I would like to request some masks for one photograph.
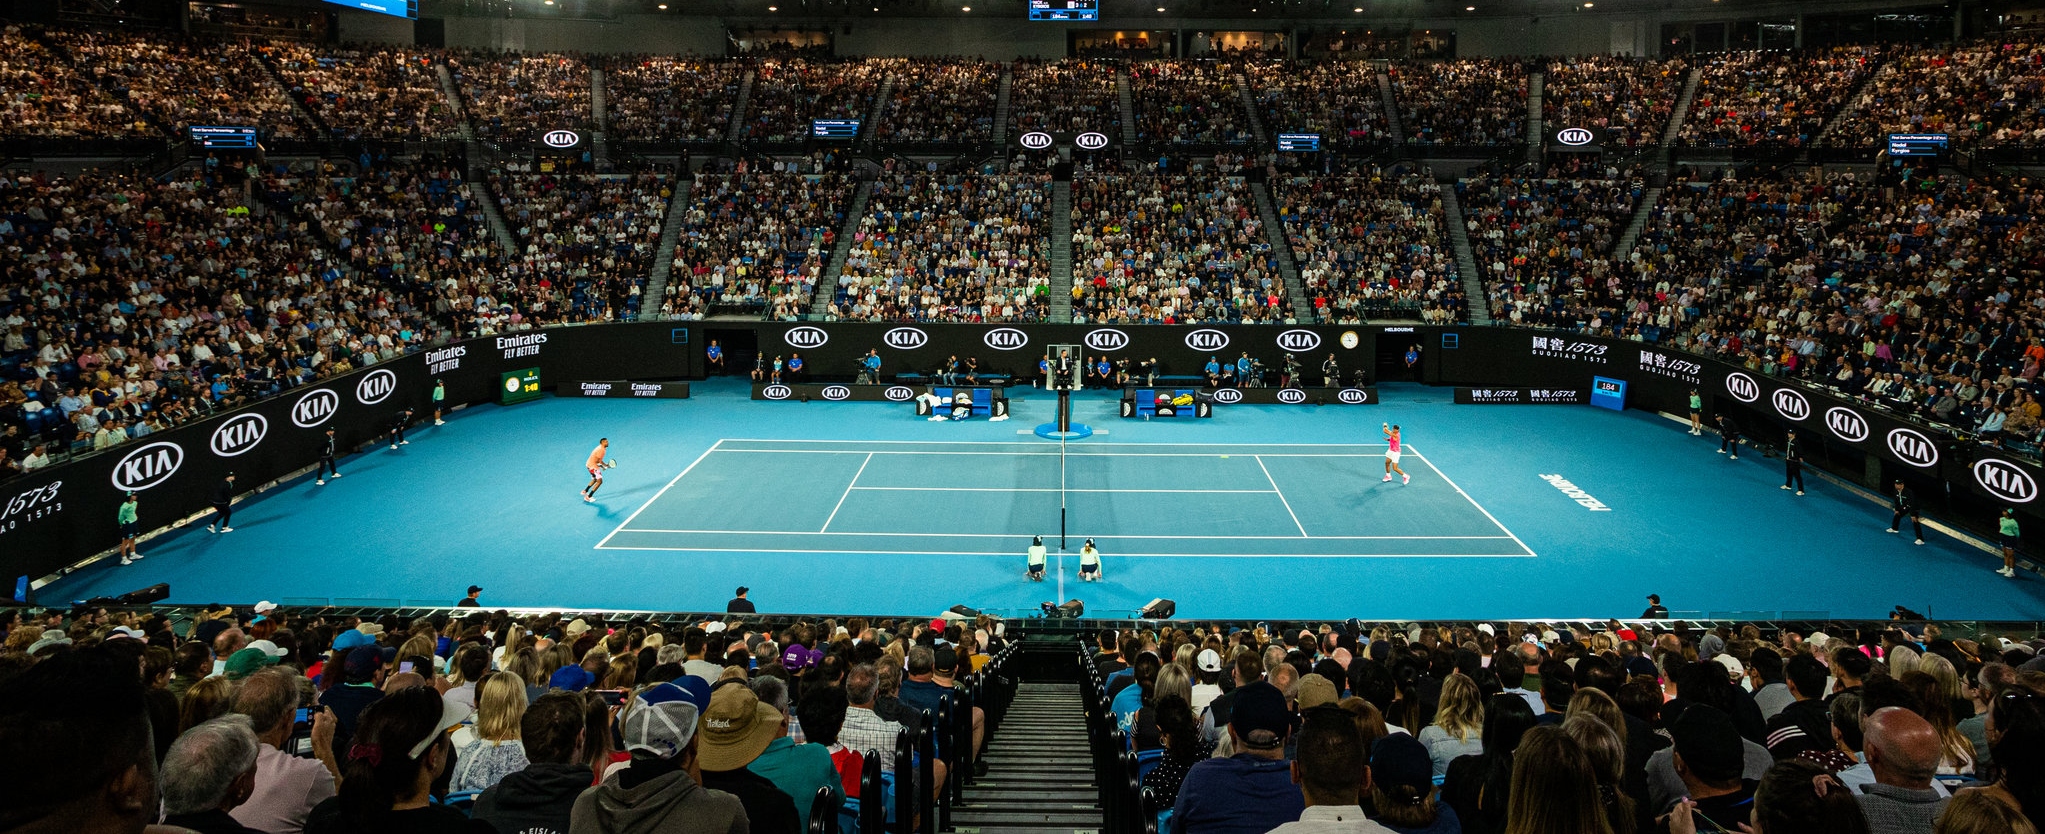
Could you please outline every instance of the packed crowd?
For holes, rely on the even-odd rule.
[[[1467,59],[1450,61],[1395,65],[1390,73],[1408,144],[1464,146],[1508,146],[1524,142],[1527,111],[1527,77],[1525,64],[1517,60]]]
[[[9,24],[0,29],[0,121],[0,135],[54,137],[111,136],[140,136],[155,130],[125,104],[92,83],[18,25]]]
[[[1654,60],[1612,56],[1583,56],[1550,62],[1544,74],[1542,97],[1544,124],[1553,128],[1574,127],[1592,128],[1602,134],[1602,145],[1631,149],[1659,144],[1675,105],[1688,79],[1688,62],[1682,59]]]
[[[5,614],[0,637],[0,752],[37,751],[37,765],[9,770],[20,793],[0,811],[0,826],[10,831],[197,832],[204,834],[342,834],[371,831],[461,834],[622,831],[712,834],[799,834],[817,801],[885,803],[918,783],[921,773],[894,774],[897,735],[941,728],[930,716],[1007,645],[1003,624],[986,618],[959,621],[710,619],[689,624],[481,612],[415,618],[300,616],[260,602],[251,610],[212,606],[190,619],[96,609]],[[958,716],[976,747],[984,743],[984,709]],[[861,774],[877,753],[885,787],[876,796]],[[933,794],[952,779],[946,760],[928,763]]]
[[[1806,147],[1817,138],[1829,119],[1845,105],[1851,92],[1873,71],[1881,53],[1873,47],[1839,47],[1801,52],[1742,52],[1721,54],[1701,60],[1701,83],[1676,139],[1679,144],[1695,147],[1762,148],[1786,149]]]
[[[855,185],[842,173],[808,174],[743,168],[729,173],[702,173],[695,179],[669,279],[665,312],[674,317],[700,317],[713,307],[738,308],[777,320],[791,320],[809,312],[813,293],[834,250]]]
[[[1254,198],[1241,171],[1219,169],[1188,173],[1138,173],[1081,177],[1073,183],[1072,212],[1073,320],[1092,323],[1251,323],[1287,321],[1292,314]]]
[[[306,44],[282,41],[262,49],[300,105],[317,116],[332,137],[343,139],[431,140],[452,138],[456,133],[455,120],[446,104],[431,54],[395,48],[318,48]]]
[[[906,172],[885,174],[873,184],[865,216],[860,219],[828,316],[834,320],[948,322],[1037,322],[1048,318],[1050,187],[1047,177],[1004,175],[991,176]]]
[[[1249,144],[1255,138],[1248,114],[1244,111],[1239,63],[1209,60],[1160,60],[1133,63],[1129,71],[1138,140],[1174,144]]]
[[[591,74],[580,55],[556,53],[491,53],[452,49],[444,54],[462,96],[465,115],[479,138],[531,142],[540,130],[563,129],[589,130],[593,125]]]
[[[123,97],[131,107],[151,116],[171,131],[180,132],[190,125],[235,125],[260,127],[267,136],[284,139],[302,138],[310,132],[285,93],[266,73],[259,62],[257,46],[143,31],[108,32],[104,31],[55,30],[49,36],[62,47],[82,74],[89,75],[99,88]]]
[[[1286,232],[1305,291],[1312,300],[1318,322],[1360,325],[1365,319],[1402,318],[1442,324],[1468,321],[1467,302],[1448,242],[1446,220],[1439,187],[1430,171],[1357,166],[1328,171],[1317,177],[1296,176],[1273,180],[1272,198]]]
[[[1853,101],[1854,113],[1826,136],[1826,144],[1837,147],[1877,147],[1885,144],[1886,134],[1919,132],[1946,133],[1957,147],[2036,145],[2045,134],[2045,122],[2038,117],[2037,100],[2045,88],[2045,49],[2036,43],[1978,42],[1962,46],[1905,48],[1891,50],[1862,93]]]
[[[1003,64],[971,59],[928,59],[900,62],[894,67],[895,83],[881,119],[877,135],[881,141],[926,142],[966,142],[990,140],[1000,80],[1004,70]]]
[[[1581,322],[1594,331],[1618,324],[1603,317],[1611,311],[1593,307],[1588,300],[1599,286],[1621,287],[1625,279],[1611,258],[1616,239],[1630,221],[1643,188],[1639,180],[1615,179],[1546,180],[1509,177],[1482,177],[1458,181],[1457,188],[1476,265],[1482,273],[1493,320],[1515,324],[1565,326]]]
[[[1095,130],[1119,138],[1121,127],[1121,112],[1117,77],[1126,71],[1119,62],[1084,59],[1061,59],[1054,61],[1019,61],[1014,65],[1009,105],[1011,135],[1034,131],[1073,133]]]
[[[757,141],[784,142],[805,141],[810,135],[812,119],[841,119],[868,120],[882,84],[895,67],[906,63],[906,59],[875,59],[839,62],[798,59],[763,60],[755,64],[755,78],[747,104],[745,137]]]
[[[506,272],[515,289],[515,308],[528,316],[571,321],[616,321],[636,313],[672,193],[667,176],[656,174],[602,175],[565,173],[543,174],[508,172],[491,176],[490,185],[521,248]]]
[[[1319,134],[1328,146],[1388,144],[1392,137],[1374,67],[1365,62],[1331,61],[1307,63],[1272,61],[1248,61],[1242,66],[1255,94],[1262,125],[1268,134],[1299,132]]]
[[[621,138],[657,142],[716,141],[725,140],[746,67],[740,63],[688,57],[636,55],[612,58],[604,66],[608,131]]]

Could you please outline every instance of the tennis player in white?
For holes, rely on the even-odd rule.
[[[1401,431],[1399,427],[1387,423],[1381,425],[1389,447],[1385,455],[1385,473],[1383,481],[1389,483],[1392,479],[1392,473],[1397,472],[1402,478],[1402,484],[1410,483],[1410,474],[1406,473],[1399,465],[1402,454],[1402,446]]]

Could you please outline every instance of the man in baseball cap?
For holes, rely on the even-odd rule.
[[[650,687],[630,703],[622,719],[619,734],[631,758],[629,767],[609,771],[601,784],[583,793],[575,802],[571,819],[589,821],[592,831],[660,831],[665,821],[689,820],[692,830],[723,831],[749,827],[746,812],[736,796],[703,788],[691,774],[698,770],[697,734],[700,711],[678,687],[663,685]]]
[[[1172,817],[1177,830],[1189,834],[1262,834],[1284,823],[1297,820],[1305,808],[1303,796],[1292,781],[1284,747],[1293,720],[1284,693],[1264,680],[1244,685],[1237,689],[1228,725],[1228,736],[1236,754],[1228,758],[1202,760],[1186,773]]]
[[[704,787],[738,796],[753,827],[766,831],[800,831],[803,827],[803,818],[798,815],[796,803],[773,782],[747,768],[785,728],[785,719],[775,707],[763,703],[742,680],[714,686],[708,709],[703,713],[698,732],[699,762]]]

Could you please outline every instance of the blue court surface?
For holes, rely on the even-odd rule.
[[[302,477],[238,504],[233,534],[206,534],[203,520],[142,543],[145,560],[124,568],[104,559],[41,590],[44,601],[79,599],[169,582],[172,601],[446,605],[481,584],[485,606],[691,610],[717,609],[742,584],[764,611],[930,613],[959,603],[1012,615],[1077,596],[1092,616],[1125,616],[1156,596],[1177,600],[1179,617],[1517,619],[1634,616],[1655,591],[1679,614],[1879,618],[1898,603],[1940,618],[2045,618],[2045,581],[1997,577],[1999,557],[1937,532],[1924,547],[1885,532],[1886,507],[1816,477],[1804,498],[1780,490],[1780,463],[1751,454],[1733,462],[1662,416],[1578,406],[1453,406],[1447,390],[1387,385],[1377,406],[1225,406],[1211,419],[1121,420],[1111,395],[1088,393],[1075,402],[1075,418],[1106,432],[1065,446],[1027,433],[1053,415],[1051,396],[1018,391],[1011,422],[926,422],[905,404],[751,401],[743,384],[722,380],[697,384],[694,400],[575,400],[467,408],[396,451],[377,446],[341,461],[344,477],[321,487]],[[618,462],[594,504],[582,502],[583,460],[601,436]],[[1409,484],[1384,481],[1382,421],[1404,426]],[[1046,536],[1055,575],[1040,584],[1023,578],[1023,551],[1032,535]],[[1076,581],[1077,550],[1091,536],[1104,554],[1104,581]],[[1058,550],[1061,502],[1069,537]]]

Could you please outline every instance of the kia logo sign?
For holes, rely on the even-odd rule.
[[[1894,456],[1904,463],[1921,468],[1933,468],[1939,460],[1939,453],[1934,443],[1923,434],[1909,428],[1898,428],[1890,431],[1887,438],[1887,445]]]
[[[1104,133],[1091,131],[1078,134],[1074,140],[1074,145],[1083,150],[1099,150],[1106,147],[1109,143],[1109,137]]]
[[[1771,397],[1771,402],[1778,413],[1792,421],[1803,421],[1810,416],[1811,408],[1807,399],[1798,392],[1787,388],[1775,390]]]
[[[1310,351],[1318,348],[1321,343],[1321,337],[1316,333],[1306,330],[1295,329],[1286,331],[1278,335],[1276,342],[1281,349],[1288,351]]]
[[[998,350],[1013,350],[1021,348],[1028,344],[1028,336],[1023,331],[1013,328],[997,328],[986,333],[983,339],[984,343],[991,348]]]
[[[891,401],[900,402],[907,401],[914,398],[914,393],[910,388],[903,386],[891,386],[885,390],[884,394],[885,398]]]
[[[550,147],[563,149],[575,147],[583,142],[580,134],[571,130],[553,130],[544,134],[541,139],[542,143]]]
[[[1223,388],[1215,391],[1213,395],[1214,401],[1221,404],[1233,404],[1242,402],[1243,396],[1240,390],[1231,388]]]
[[[1865,419],[1855,411],[1842,407],[1832,407],[1826,412],[1825,421],[1828,428],[1836,437],[1849,442],[1857,443],[1866,440],[1869,434],[1869,428]]]
[[[1368,402],[1368,396],[1367,392],[1361,389],[1351,388],[1341,390],[1338,394],[1338,398],[1340,402],[1348,404],[1364,404]]]
[[[1221,331],[1210,329],[1201,329],[1193,331],[1186,336],[1184,342],[1188,348],[1198,351],[1211,351],[1225,348],[1229,343],[1229,337]]]
[[[183,463],[184,453],[180,446],[171,442],[155,442],[143,446],[130,452],[115,464],[111,478],[112,484],[120,491],[142,491],[162,483],[171,477]]]
[[[220,457],[233,457],[254,449],[267,434],[267,420],[263,415],[255,413],[244,413],[222,423],[213,433],[210,443],[211,449]]]
[[[1040,131],[1033,131],[1020,135],[1019,142],[1023,148],[1034,150],[1042,150],[1052,147],[1055,138],[1049,133]]]
[[[782,400],[788,398],[792,393],[792,389],[785,385],[779,384],[771,384],[762,389],[762,396],[767,399],[774,400]]]
[[[1566,128],[1556,133],[1556,139],[1558,143],[1569,146],[1581,146],[1589,144],[1595,140],[1595,135],[1591,130],[1583,128]]]
[[[1087,347],[1097,351],[1113,351],[1122,349],[1129,344],[1130,338],[1126,333],[1113,329],[1097,329],[1087,333],[1084,339],[1084,343]]]
[[[883,336],[883,342],[889,346],[900,349],[911,349],[923,347],[928,341],[928,336],[924,331],[911,327],[902,327],[887,331]]]
[[[364,405],[371,405],[381,402],[394,392],[396,385],[395,373],[387,369],[379,369],[363,377],[358,383],[356,393],[359,402]]]
[[[828,342],[829,336],[825,331],[816,327],[804,326],[791,329],[784,334],[784,340],[788,345],[799,348],[810,349],[821,347]]]
[[[2038,486],[2031,476],[2015,465],[2003,460],[1990,458],[1976,461],[1971,468],[1977,483],[1990,494],[2003,500],[2015,503],[2028,503],[2037,496]]]
[[[1744,373],[1734,372],[1725,377],[1724,387],[1728,393],[1741,401],[1751,403],[1756,401],[1760,395],[1760,389],[1757,382],[1750,376]]]
[[[1303,390],[1294,388],[1280,389],[1276,394],[1277,400],[1282,403],[1292,404],[1296,404],[1305,402],[1307,395]]]
[[[323,388],[305,394],[292,406],[291,415],[294,424],[302,428],[314,428],[328,421],[338,409],[340,399],[337,393],[330,389]]]
[[[822,397],[828,400],[837,401],[848,399],[851,395],[851,391],[848,387],[841,385],[830,385],[822,389],[821,393]]]

